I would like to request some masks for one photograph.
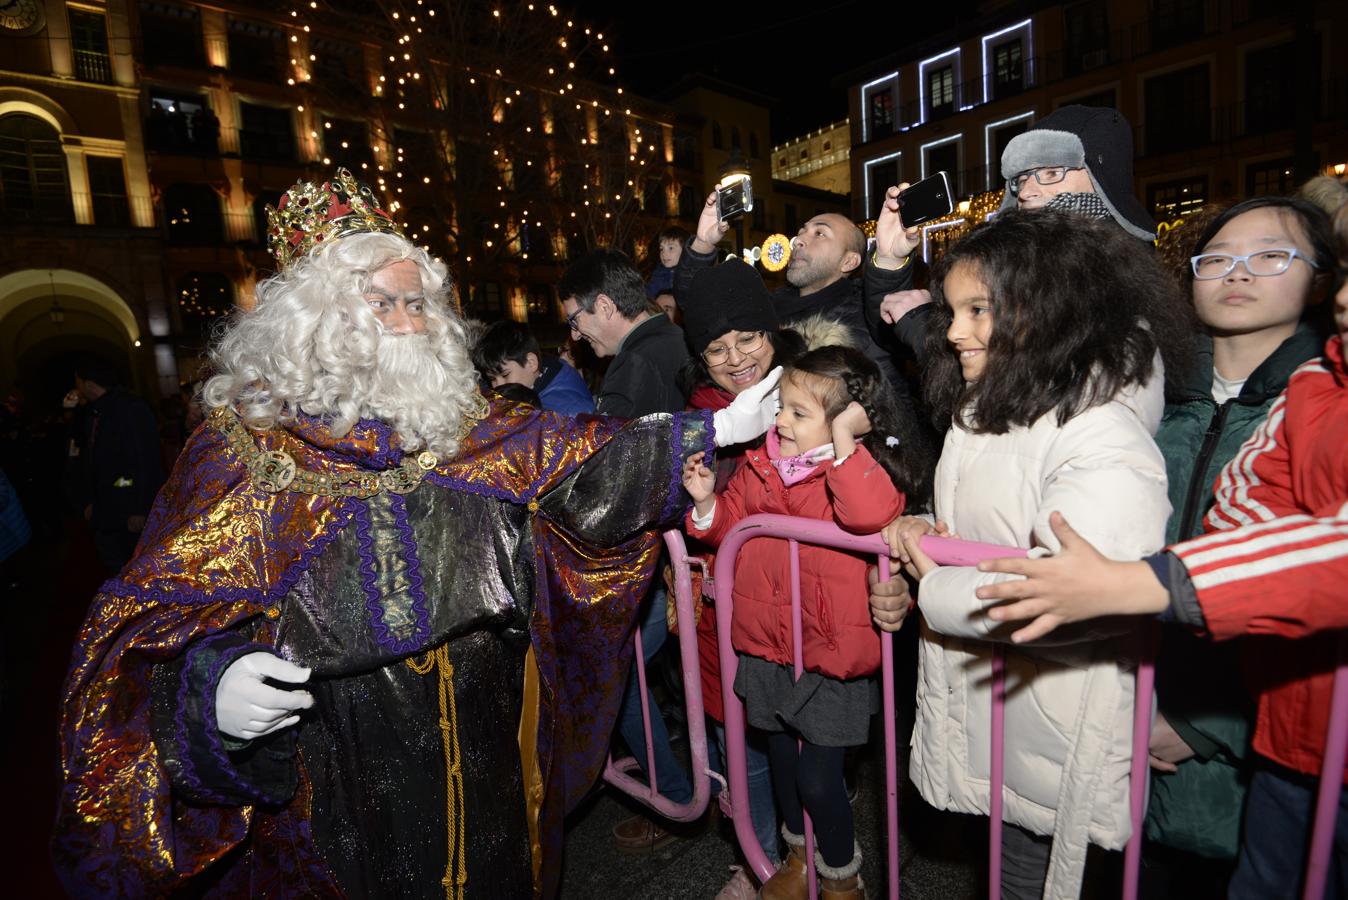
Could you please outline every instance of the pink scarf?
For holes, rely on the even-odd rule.
[[[781,456],[780,442],[776,427],[772,426],[767,433],[765,444],[766,453],[771,464],[778,472],[785,486],[789,487],[808,478],[821,463],[835,458],[834,445],[830,442],[798,455],[786,457]]]

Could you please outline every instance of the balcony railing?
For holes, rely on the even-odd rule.
[[[112,83],[112,76],[109,55],[105,52],[75,48],[74,53],[75,73],[78,80],[88,82],[106,84]]]

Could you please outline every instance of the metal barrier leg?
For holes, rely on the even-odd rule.
[[[989,883],[989,898],[1000,898],[1001,858],[1003,823],[1005,663],[1003,647],[993,645],[992,650],[992,677],[990,765],[989,794],[989,849],[988,853]]]
[[[1142,847],[1143,843],[1147,793],[1149,788],[1149,745],[1152,717],[1152,697],[1154,685],[1154,667],[1151,657],[1151,643],[1148,639],[1138,666],[1135,687],[1132,758],[1130,764],[1130,807],[1132,832],[1126,846],[1123,891],[1123,900],[1136,900],[1139,884]]]
[[[1348,663],[1343,662],[1348,656],[1348,634],[1340,638],[1338,657],[1340,661],[1335,672],[1332,691],[1330,716],[1316,804],[1316,809],[1303,895],[1303,900],[1322,900],[1332,856],[1340,798],[1342,791],[1345,758],[1348,754]]]
[[[898,812],[897,747],[895,713],[893,633],[883,632],[880,637],[881,643],[881,667],[885,745],[886,761],[887,859],[889,877],[888,896],[891,900],[900,900],[900,874],[898,848]],[[889,558],[883,554],[878,557],[878,576],[880,581],[885,582],[891,578]]]

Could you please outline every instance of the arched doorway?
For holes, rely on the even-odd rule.
[[[30,403],[40,408],[56,402],[71,386],[71,360],[81,355],[96,355],[113,365],[132,389],[153,401],[158,394],[151,361],[140,350],[141,328],[129,306],[108,285],[86,274],[67,269],[28,269],[0,277],[0,385],[20,386]]]

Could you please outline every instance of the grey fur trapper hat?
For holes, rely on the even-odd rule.
[[[1133,146],[1131,125],[1116,109],[1068,105],[1055,111],[1009,142],[1001,158],[1001,174],[1008,183],[1016,175],[1034,168],[1049,166],[1085,167],[1096,193],[1103,201],[1112,219],[1128,233],[1141,240],[1155,240],[1156,224],[1133,192]],[[1016,206],[1016,199],[1008,189],[1004,197],[1002,210]]]

